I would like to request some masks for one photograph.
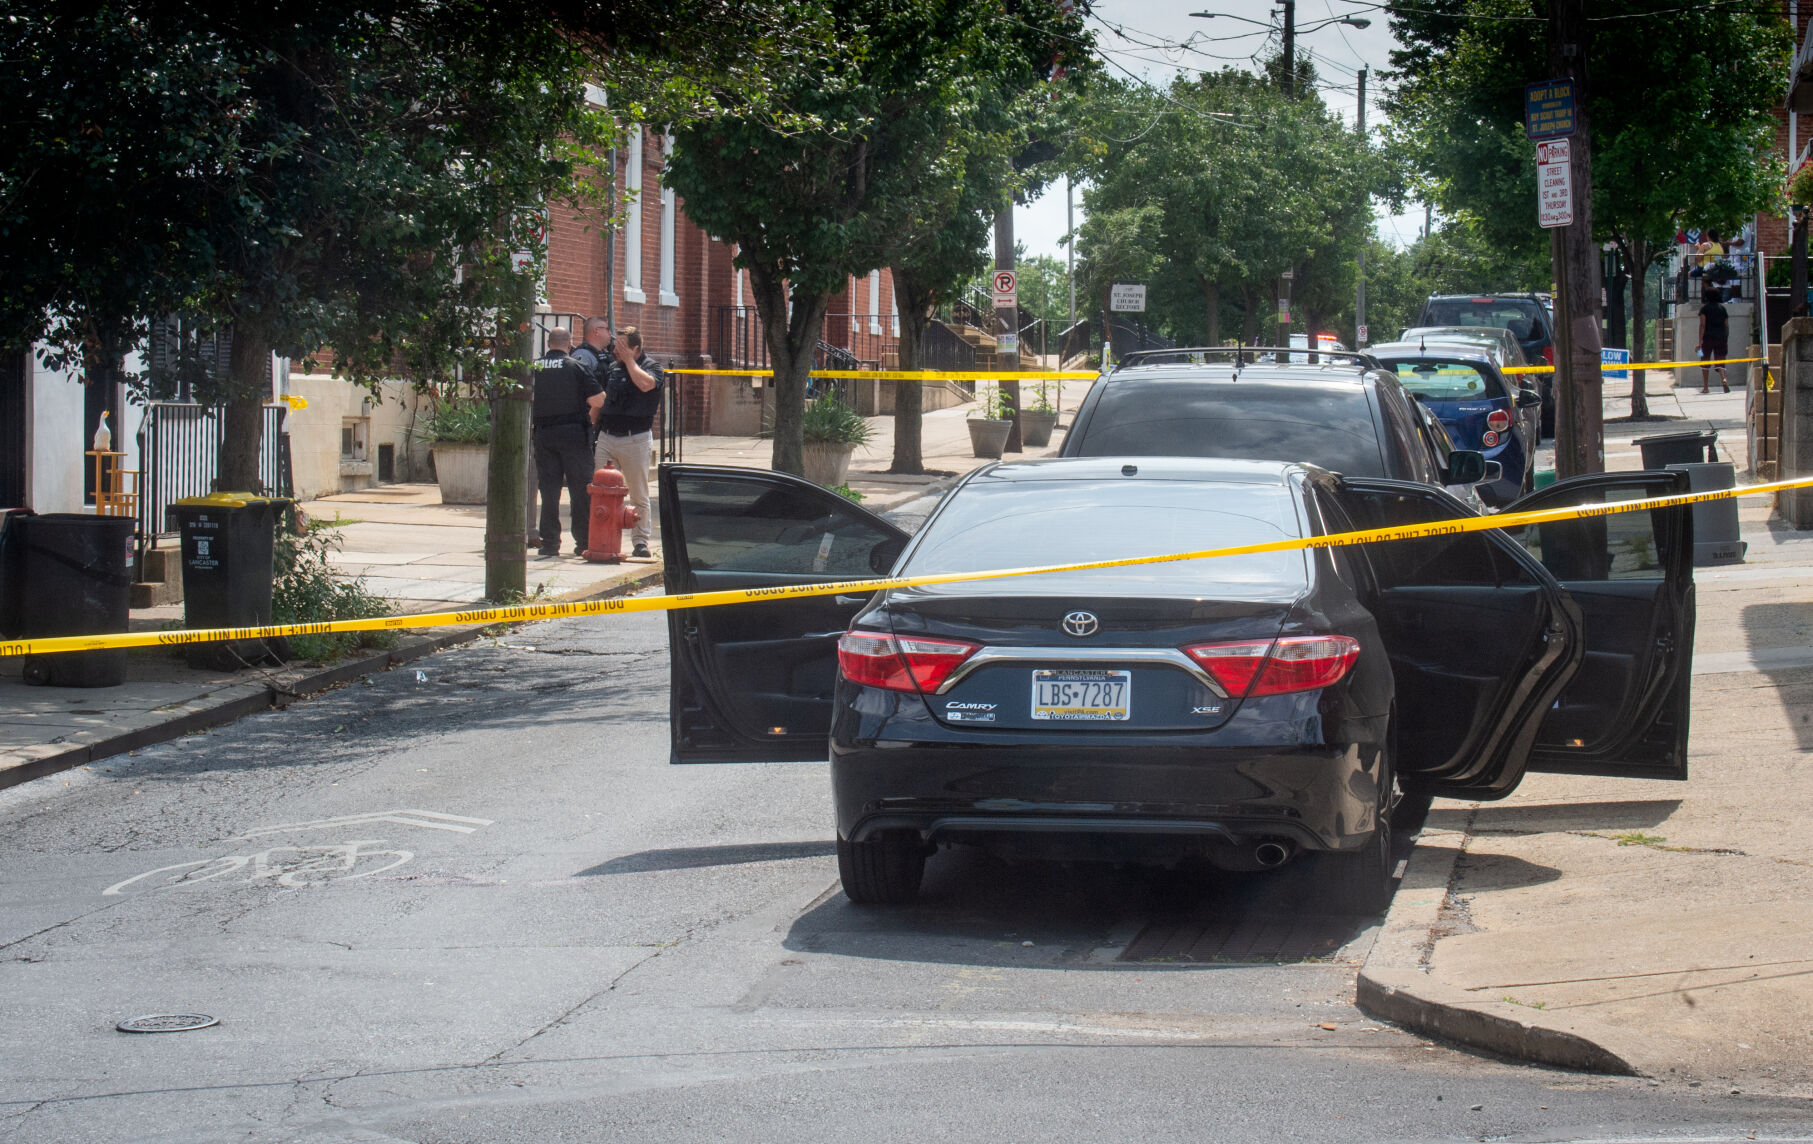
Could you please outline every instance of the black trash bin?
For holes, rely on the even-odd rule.
[[[69,513],[39,515],[9,512],[0,533],[0,626],[6,636],[25,639],[127,632],[135,523],[131,518]],[[124,648],[26,656],[21,667],[24,681],[34,684],[67,687],[113,687],[126,681],[127,653]]]
[[[218,493],[173,502],[167,512],[179,529],[186,627],[191,629],[259,626],[271,623],[275,528],[292,500],[237,493]],[[282,662],[290,655],[287,641],[280,639],[247,639],[188,644],[185,653],[190,665],[211,670],[233,670],[247,665]]]
[[[1655,435],[1639,438],[1634,441],[1641,451],[1644,469],[1662,469],[1670,465],[1714,462],[1718,459],[1714,447],[1717,437],[1717,430],[1706,430]]]

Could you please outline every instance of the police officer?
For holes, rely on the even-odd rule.
[[[595,449],[597,466],[613,466],[623,473],[629,500],[640,516],[632,528],[633,558],[649,559],[652,530],[648,478],[652,454],[652,424],[661,402],[664,374],[643,352],[641,336],[636,326],[626,326],[605,342],[611,346],[605,401],[599,416]]]
[[[532,438],[541,504],[539,528],[541,540],[539,555],[547,557],[558,555],[560,530],[558,509],[562,485],[568,490],[576,554],[587,548],[589,498],[586,489],[593,472],[587,431],[592,412],[604,404],[604,388],[596,376],[568,354],[572,333],[563,327],[549,330],[546,354],[533,364]]]

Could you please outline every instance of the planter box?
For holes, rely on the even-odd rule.
[[[807,441],[802,446],[803,474],[805,478],[827,488],[833,488],[845,484],[854,445],[843,443]]]
[[[461,444],[437,442],[432,447],[435,468],[443,504],[487,504],[487,476],[489,452],[489,444]]]
[[[972,441],[973,455],[978,458],[1000,459],[1012,424],[1011,420],[984,420],[972,418],[966,421]]]
[[[1019,415],[1023,444],[1028,447],[1044,447],[1048,446],[1058,419],[1058,414],[1054,411],[1022,411]]]

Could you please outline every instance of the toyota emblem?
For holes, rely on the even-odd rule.
[[[1095,634],[1099,626],[1098,618],[1090,612],[1078,610],[1067,613],[1062,620],[1062,628],[1066,634],[1079,638],[1084,638]]]

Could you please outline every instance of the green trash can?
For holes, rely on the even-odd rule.
[[[35,514],[15,512],[7,513],[0,538],[0,633],[21,639],[123,633],[129,628],[129,596],[136,524],[132,518],[71,513]],[[25,656],[21,674],[26,683],[64,687],[103,687],[123,684],[127,670],[127,651],[123,648]]]
[[[191,629],[261,626],[271,622],[275,530],[293,500],[247,493],[218,493],[175,501],[167,510],[179,530],[186,627]],[[231,670],[258,664],[282,664],[289,656],[288,640],[277,638],[215,641],[185,645],[190,666],[212,670]]]

